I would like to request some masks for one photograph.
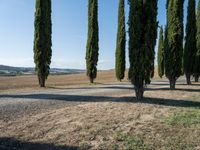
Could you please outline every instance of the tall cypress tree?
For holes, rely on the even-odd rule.
[[[158,75],[162,78],[164,74],[164,41],[163,32],[163,28],[161,25],[159,37],[158,53],[158,59],[157,57],[158,65]]]
[[[123,78],[124,80],[125,68],[126,70],[125,56],[126,40],[125,22],[124,1],[125,0],[119,0],[118,18],[118,30],[117,37],[116,54],[116,62],[115,67],[116,77],[120,82]]]
[[[143,98],[144,90],[144,84],[148,84],[150,83],[150,79],[152,75],[153,69],[153,65],[154,63],[152,61],[154,57],[154,51],[156,40],[157,34],[157,0],[148,1],[144,0],[129,0],[130,9],[129,16],[129,54],[130,65],[129,72],[129,78],[134,86],[135,87],[136,97],[137,99],[141,99]]]
[[[194,73],[195,77],[195,82],[198,82],[200,74],[200,0],[198,2],[197,18],[196,20],[198,22],[196,23],[197,25],[197,37],[196,35],[197,39],[196,37],[197,41],[197,51],[195,61],[195,71],[194,69],[195,75]]]
[[[191,84],[191,80],[189,79],[192,77],[190,76],[194,74],[195,58],[197,50],[196,49],[196,31],[197,33],[196,26],[196,4],[195,0],[188,0],[188,13],[187,17],[186,34],[185,40],[184,55],[183,59],[184,65],[183,64],[184,70],[184,72],[186,76],[188,86],[189,85]]]
[[[98,0],[88,0],[89,5],[88,6],[88,37],[86,51],[86,59],[87,75],[89,78],[92,84],[97,75],[97,67],[99,46],[98,41],[99,43],[99,37],[98,20]]]
[[[182,68],[183,48],[183,8],[184,0],[167,0],[167,22],[165,36],[165,45],[164,43],[165,49],[164,47],[165,53],[165,73],[170,82],[170,89],[173,90],[175,89],[176,81],[180,76],[182,73]]]
[[[150,37],[153,37],[147,40],[147,45],[151,46],[148,48],[152,51],[150,51],[151,69],[149,73],[150,73],[151,78],[155,77],[154,76],[155,67],[154,69],[155,55],[155,50],[157,35],[158,22],[157,19],[158,9],[157,2],[158,4],[157,0],[153,0],[151,6],[148,8],[150,9],[148,13],[150,14],[148,15],[152,17],[149,17],[149,22],[148,22],[150,26],[149,27],[149,31]],[[144,3],[147,0],[143,0]],[[150,85],[150,82],[149,83]]]
[[[52,52],[51,46],[52,48],[52,42],[51,38],[52,32],[51,12],[51,0],[36,0],[36,5],[35,20],[34,27],[35,25],[34,42],[34,60],[36,67],[35,67],[37,74],[39,82],[40,87],[45,87],[45,82],[49,74],[51,60]]]

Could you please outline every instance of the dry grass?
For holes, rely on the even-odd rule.
[[[0,77],[0,93],[10,92],[17,91],[31,91],[33,90],[40,91],[42,90],[38,87],[38,83],[37,76],[35,75],[31,75],[29,76],[24,76],[4,77]],[[51,75],[49,76],[46,84],[48,90],[52,87],[58,87],[60,86],[62,88],[68,87],[81,86],[90,85],[87,77],[84,72],[80,74],[62,75]],[[115,75],[114,71],[110,70],[112,71],[104,71],[98,72],[98,76],[96,80],[95,81],[96,84],[103,84],[116,83]]]
[[[38,80],[36,75],[30,75],[26,76],[20,76],[8,77],[0,76],[0,93],[9,93],[34,91],[41,91],[45,90],[38,87]],[[81,73],[81,74],[58,75],[51,75],[49,76],[47,81],[46,82],[46,90],[49,90],[55,87],[66,88],[71,88],[79,86],[79,87],[84,86],[91,86],[89,82],[89,80],[85,73]],[[111,70],[107,71],[102,71],[98,72],[97,79],[95,80],[95,84],[99,85],[102,84],[112,84],[119,83],[116,79],[114,70]],[[155,70],[155,74],[154,79],[159,79],[156,69]],[[128,69],[126,72],[126,76],[124,81],[127,81],[128,73]]]
[[[200,133],[199,114],[200,100],[199,85],[188,86],[180,84],[176,87],[180,90],[174,91],[169,91],[165,84],[168,83],[164,81],[159,85],[154,86],[145,92],[146,99],[139,102],[133,98],[133,92],[120,93],[117,95],[111,95],[113,100],[98,102],[85,102],[69,107],[65,107],[54,110],[46,110],[35,115],[30,115],[7,122],[0,120],[0,146],[5,145],[8,147],[16,146],[17,142],[17,148],[28,148],[33,149],[35,145],[39,148],[48,149],[103,149],[101,150],[128,149],[140,150],[147,149],[159,149],[164,150],[189,149],[196,150],[200,149]],[[0,78],[0,86],[2,91],[12,90],[17,88],[24,89],[28,88],[29,90],[37,86],[35,77],[31,76],[26,77],[20,77],[4,78]],[[88,87],[88,80],[83,74],[77,74],[79,75],[57,76],[50,76],[48,82],[48,86],[55,86],[62,87],[83,85]],[[97,80],[95,81],[99,84],[110,84],[117,83],[112,70],[107,72],[100,72]],[[186,118],[183,116],[187,116],[187,126],[183,125],[182,122]],[[1,145],[1,139],[5,143]],[[192,115],[188,115],[191,111]],[[2,138],[6,136],[6,140]],[[7,83],[4,83],[6,78]]]

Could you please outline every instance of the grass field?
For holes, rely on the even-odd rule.
[[[0,92],[3,93],[7,92],[20,91],[20,90],[25,91],[23,90],[28,91],[37,90],[41,91],[40,87],[39,89],[38,86],[38,81],[36,76],[32,75],[27,75],[29,76],[24,76],[4,77],[0,77]],[[47,88],[45,89],[49,89],[57,87],[65,88],[66,87],[71,87],[69,88],[76,86],[74,87],[80,86],[89,85],[88,79],[84,73],[80,73],[82,74],[61,75],[50,75],[47,81]],[[117,82],[114,77],[115,75],[114,71],[103,71],[98,73],[98,77],[95,83],[96,84],[104,84],[115,83]]]
[[[50,76],[47,84],[47,88],[41,89],[37,87],[37,78],[33,76],[5,77],[0,77],[0,149],[37,149],[41,150],[68,149],[83,150],[81,149],[121,150],[123,149],[132,150],[200,150],[200,84],[198,83],[189,86],[185,85],[185,79],[181,78],[177,84],[177,90],[170,92],[167,79],[154,78],[151,85],[147,87],[144,100],[138,102],[134,97],[134,92],[131,84],[126,80],[121,83],[117,82],[112,71],[99,72],[98,77],[94,85],[89,84],[87,79],[84,74],[70,75]]]

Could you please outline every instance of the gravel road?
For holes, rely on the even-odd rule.
[[[69,89],[54,89],[47,92],[20,93],[12,94],[0,94],[0,120],[6,121],[13,120],[14,120],[20,117],[24,117],[28,115],[34,115],[49,110],[58,109],[64,107],[68,107],[82,103],[89,102],[108,101],[112,99],[116,96],[120,94],[124,94],[132,92],[132,87],[133,86],[128,83],[124,84],[118,85],[101,85],[93,87],[85,87]]]
[[[133,87],[130,83],[126,82],[118,85],[114,84],[104,85],[98,85],[86,87],[80,87],[69,89],[51,89],[45,92],[20,93],[8,94],[0,94],[0,120],[7,121],[15,120],[15,119],[29,115],[33,115],[44,112],[49,110],[58,109],[65,107],[69,107],[83,103],[91,102],[112,101],[121,95],[134,94]],[[155,88],[164,87],[168,87],[168,80],[156,81],[154,80],[148,89]],[[184,82],[180,79],[179,83]]]

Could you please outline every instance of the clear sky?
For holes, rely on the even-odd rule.
[[[51,67],[85,69],[85,57],[87,34],[87,4],[88,0],[52,0],[52,10],[53,32],[52,38],[53,46],[52,48],[53,52],[52,62]],[[33,45],[34,23],[35,0],[0,0],[0,64],[24,67],[34,67],[33,58]],[[98,69],[114,69],[115,59],[116,36],[117,32],[118,0],[99,0],[99,29],[100,39],[99,43],[100,45]],[[158,19],[160,25],[165,25],[166,19],[165,6],[166,0],[159,0],[158,8],[159,7]],[[128,16],[128,2],[126,1],[126,16]],[[187,5],[187,0],[185,2]],[[186,12],[186,5],[185,10]],[[156,50],[157,52],[157,45]]]

